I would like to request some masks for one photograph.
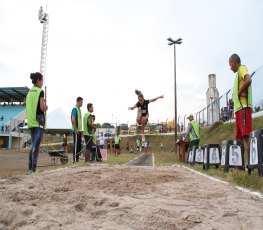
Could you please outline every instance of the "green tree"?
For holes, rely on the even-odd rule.
[[[114,126],[109,123],[103,123],[102,126],[102,128],[114,128]]]

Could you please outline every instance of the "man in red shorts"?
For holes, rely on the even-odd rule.
[[[246,144],[247,150],[248,155],[249,141],[249,135],[252,130],[252,93],[251,84],[252,80],[245,65],[241,65],[240,57],[236,54],[232,54],[229,59],[229,64],[232,71],[236,74],[234,87],[233,92],[234,110],[236,118],[236,140],[244,140]]]

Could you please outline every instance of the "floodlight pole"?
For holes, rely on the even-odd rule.
[[[49,21],[49,17],[47,13],[45,12],[44,11],[42,5],[39,10],[39,13],[38,18],[41,24],[43,24],[42,40],[41,49],[40,69],[40,72],[43,76],[45,82],[46,72],[46,67],[47,51],[48,37]]]
[[[175,123],[177,123],[177,94],[176,77],[176,44],[181,44],[182,42],[182,38],[178,38],[177,40],[173,40],[173,39],[169,37],[167,40],[169,41],[168,45],[173,45],[174,47],[174,94],[175,100],[174,98],[175,107],[175,111],[174,109],[175,115]],[[175,124],[175,152],[177,152],[177,125],[179,124]]]

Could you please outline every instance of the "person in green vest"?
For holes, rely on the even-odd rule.
[[[85,162],[91,161],[90,160],[90,151],[93,145],[97,143],[95,142],[94,144],[94,134],[96,130],[96,126],[93,122],[94,117],[93,119],[92,112],[94,111],[92,103],[88,103],[87,106],[87,111],[84,116],[83,120],[84,132],[83,132],[85,140],[86,146],[85,158]],[[96,136],[95,137],[96,139]]]
[[[43,85],[43,75],[38,72],[34,73],[31,73],[30,77],[34,85],[29,91],[26,98],[26,107],[27,125],[30,131],[32,147],[29,153],[29,162],[27,174],[31,174],[37,171],[36,170],[38,159],[40,146],[43,136],[44,131],[46,126],[46,122],[45,113],[47,111],[48,107],[45,102],[44,91],[41,89]]]
[[[77,163],[79,161],[79,157],[81,149],[82,130],[82,119],[81,108],[83,104],[83,99],[82,97],[78,97],[76,101],[76,104],[72,110],[71,115],[72,128],[73,144],[73,163]]]
[[[114,137],[115,149],[115,155],[119,155],[120,153],[120,147],[121,137],[119,136],[119,132],[116,132],[115,139]]]
[[[93,134],[92,141],[92,147],[94,152],[91,154],[95,154],[92,156],[90,156],[90,161],[97,160],[95,161],[102,162],[102,156],[100,151],[100,147],[97,143],[96,128],[95,119],[96,119],[95,115],[93,113],[92,117],[93,127],[95,127],[95,128],[92,129],[92,136]]]
[[[245,65],[241,65],[241,61],[240,57],[236,54],[232,54],[229,59],[230,69],[235,73],[236,73],[233,91],[234,110],[236,118],[236,140],[241,140],[245,142],[247,151],[249,147],[249,136],[252,130],[252,90],[251,86],[252,80]]]
[[[187,142],[188,139],[190,142],[189,146],[190,150],[193,146],[198,146],[200,141],[200,127],[198,122],[194,120],[194,117],[192,113],[189,113],[187,116],[187,118],[189,121],[188,127],[186,132],[184,138]]]

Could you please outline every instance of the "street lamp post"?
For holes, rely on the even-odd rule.
[[[169,37],[167,40],[169,41],[168,45],[174,45],[174,93],[175,101],[174,99],[175,105],[175,122],[177,122],[177,92],[176,87],[177,89],[176,84],[176,44],[181,44],[182,42],[182,38],[177,38],[179,39],[173,40],[173,39]],[[177,143],[176,145],[177,139],[177,125],[176,123],[175,130],[175,153],[177,149]]]

